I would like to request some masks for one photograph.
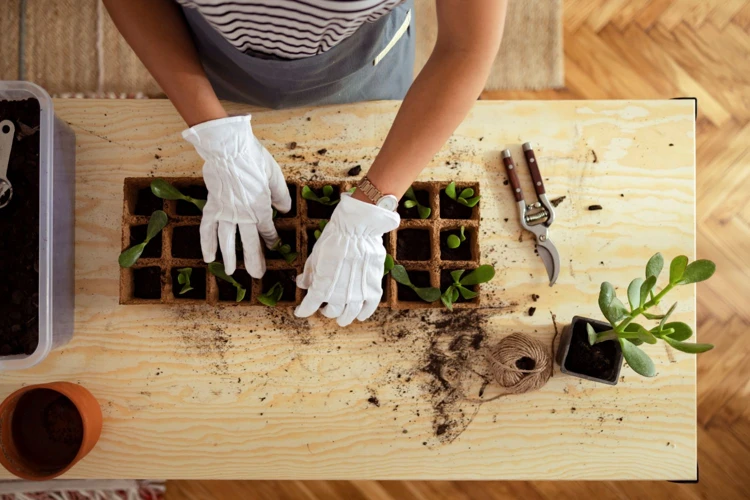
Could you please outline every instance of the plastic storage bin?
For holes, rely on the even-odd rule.
[[[52,100],[45,90],[32,83],[20,81],[0,81],[0,100],[19,100],[33,98],[40,102],[40,133],[39,168],[40,173],[39,240],[39,323],[39,341],[36,350],[29,355],[0,356],[0,370],[15,370],[28,368],[37,364],[46,358],[52,348],[61,346],[68,342],[73,334],[74,312],[74,222],[75,187],[75,134],[69,126],[55,116]]]

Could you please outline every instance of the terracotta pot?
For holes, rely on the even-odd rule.
[[[76,384],[65,382],[53,382],[25,387],[14,392],[0,404],[0,463],[12,474],[27,480],[49,480],[66,472],[93,449],[101,434],[102,416],[99,404],[88,390]]]

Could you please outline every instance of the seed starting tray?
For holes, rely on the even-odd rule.
[[[267,271],[263,279],[253,279],[245,272],[239,233],[236,237],[237,271],[231,276],[247,289],[244,301],[235,302],[235,287],[211,274],[202,258],[199,233],[200,211],[189,202],[159,199],[150,192],[151,178],[125,178],[122,237],[122,250],[143,241],[150,214],[156,210],[164,210],[169,218],[168,224],[157,237],[150,241],[140,259],[130,268],[122,268],[120,276],[120,304],[207,304],[225,306],[262,306],[257,297],[280,280],[286,291],[277,306],[295,306],[304,298],[305,291],[294,286],[293,277],[300,274],[315,242],[314,231],[319,228],[320,221],[329,219],[334,208],[303,199],[301,193],[302,186],[307,185],[320,196],[323,185],[332,185],[336,197],[357,185],[356,181],[334,182],[289,180],[288,185],[292,199],[292,208],[288,214],[278,214],[275,224],[283,242],[290,245],[299,256],[289,265],[278,252],[265,250]],[[458,204],[442,192],[449,182],[417,182],[412,185],[419,203],[432,209],[428,219],[420,219],[416,208],[406,209],[401,201],[398,210],[402,218],[399,228],[383,237],[386,250],[398,264],[403,265],[415,286],[435,286],[444,291],[452,282],[450,272],[458,269],[473,270],[479,266],[479,203],[472,208]],[[383,282],[384,293],[381,306],[397,309],[443,308],[441,301],[427,303],[418,298],[414,292],[386,275]],[[198,198],[206,199],[206,188],[201,178],[174,177],[163,178],[185,194]],[[191,285],[195,289],[180,296],[181,285],[177,281],[178,269],[192,267]],[[461,225],[465,228],[466,239],[457,250],[440,247],[450,234],[458,235]],[[479,305],[479,296],[470,300],[458,299],[454,308],[473,308]],[[480,194],[478,183],[459,183],[456,192],[468,187]],[[217,262],[222,259],[218,251]]]

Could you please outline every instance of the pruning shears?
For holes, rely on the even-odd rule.
[[[555,212],[545,193],[542,177],[531,144],[527,142],[522,146],[527,165],[530,172],[538,200],[534,203],[527,205],[524,198],[516,171],[516,167],[509,149],[502,150],[502,156],[512,190],[518,206],[520,223],[523,228],[535,235],[536,239],[537,251],[543,262],[549,276],[550,286],[554,285],[559,275],[560,263],[559,255],[555,246],[549,239],[549,228],[555,218]]]

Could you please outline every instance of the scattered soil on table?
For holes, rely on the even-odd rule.
[[[18,449],[19,454],[44,472],[52,472],[65,467],[74,459],[80,448],[83,440],[83,422],[79,412],[71,400],[57,392],[49,389],[36,389],[22,395],[13,414],[11,426],[13,440]]]
[[[420,219],[418,207],[407,208],[403,205],[407,201],[407,197],[402,197],[398,206],[398,212],[402,219]],[[430,199],[429,192],[425,190],[414,190],[417,201],[423,206],[430,207]]]
[[[183,200],[177,200],[176,207],[176,214],[184,216],[202,216],[202,211],[197,206],[190,202]],[[179,189],[182,193],[195,199],[202,200],[207,200],[208,192],[206,187],[202,185],[192,185],[194,186],[189,186]]]
[[[279,236],[284,244],[290,245],[292,252],[295,252],[297,247],[296,234],[296,230],[277,230]],[[263,243],[265,257],[268,259],[272,259],[283,260],[283,257],[281,253],[268,249]]]
[[[430,259],[431,249],[429,231],[420,229],[405,229],[397,231],[397,260],[418,261],[425,261]]]
[[[443,219],[471,219],[473,212],[473,208],[465,206],[450,198],[446,195],[444,190],[440,190],[440,217]],[[467,186],[457,186],[455,190],[459,193]]]
[[[408,272],[409,277],[413,285],[420,288],[429,287],[431,286],[430,281],[430,273],[427,271],[415,271],[413,270]],[[397,284],[398,294],[398,299],[402,301],[415,302],[423,302],[421,298],[410,288],[399,283]]]
[[[151,239],[145,247],[141,256],[141,258],[157,258],[161,257],[162,251],[162,232],[160,231],[155,237]],[[147,224],[143,224],[145,225],[131,226],[130,231],[130,247],[141,243],[146,240],[147,230]]]
[[[202,259],[202,254],[200,238],[200,226],[195,225],[189,226],[177,226],[173,228],[172,245],[172,256],[177,258],[194,259]]]
[[[550,202],[554,208],[555,207],[556,207],[562,203],[566,198],[566,196],[561,196],[550,200]]]
[[[596,211],[601,210],[604,208],[600,205],[592,205],[588,206],[588,208],[589,211]]]
[[[155,196],[152,192],[150,186],[138,190],[136,198],[136,202],[134,208],[134,215],[149,216],[155,211],[159,210],[163,210],[163,200]]]
[[[236,302],[237,294],[237,290],[234,285],[219,278],[215,277],[218,287],[220,301],[225,301]],[[242,285],[247,290],[243,301],[250,300],[251,290],[251,278],[247,272],[243,269],[236,269],[232,277],[236,281]]]
[[[303,200],[306,204],[308,218],[315,219],[330,219],[336,206],[337,205],[326,205],[316,202],[317,201]],[[340,191],[338,186],[333,186],[333,193],[330,198],[333,200],[339,199],[340,195]],[[322,188],[318,189],[312,189],[318,197],[323,197]]]
[[[284,291],[279,302],[294,302],[296,298],[296,281],[295,283],[296,274],[296,270],[267,270],[262,279],[262,293],[264,293],[271,289],[276,283],[281,283]]]
[[[464,233],[466,240],[461,242],[460,247],[453,249],[449,248],[447,244],[448,236],[453,235],[459,237],[461,231],[455,228],[454,230],[444,231],[440,232],[440,244],[441,260],[467,261],[472,259],[471,249],[474,236],[472,231],[467,229]]]
[[[584,321],[577,321],[572,334],[570,347],[565,362],[566,369],[574,372],[608,380],[612,380],[617,370],[616,362],[619,358],[616,341],[607,341],[591,346],[588,341],[588,337]],[[605,330],[592,325],[597,333]]]
[[[361,165],[356,165],[348,170],[347,175],[350,176],[356,176],[360,174],[362,170]]]
[[[442,270],[440,278],[440,287],[441,291],[445,291],[449,286],[453,284],[453,279],[450,273],[454,270]],[[468,285],[464,287],[472,291],[476,291],[478,286],[474,285]],[[457,303],[462,302],[467,302],[466,298],[465,300],[460,294],[458,298],[455,302]],[[469,272],[469,269],[465,274]],[[476,300],[475,298],[471,300]]]
[[[292,218],[296,217],[297,213],[297,206],[296,185],[287,183],[287,188],[290,194],[291,200],[291,206],[290,210],[286,213],[282,213],[279,211],[276,217],[280,219],[288,218]]]
[[[18,133],[24,126],[32,129],[39,126],[40,110],[38,102],[34,99],[20,101],[0,101],[0,116],[13,121],[16,131],[10,155],[7,176],[13,188],[13,196],[8,205],[0,210],[0,233],[3,242],[0,246],[0,321],[0,355],[31,354],[36,350],[38,343],[38,295],[39,161],[39,130],[26,135]]]
[[[173,295],[174,295],[175,299],[206,299],[206,268],[193,267],[190,279],[190,284],[193,289],[183,294],[179,294],[183,286],[178,282],[179,268],[175,268],[171,271]]]
[[[146,299],[161,299],[161,287],[162,273],[160,267],[146,267],[144,268],[133,269],[133,294],[135,298]]]

